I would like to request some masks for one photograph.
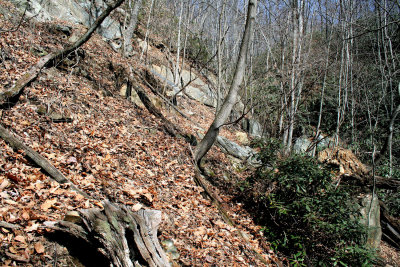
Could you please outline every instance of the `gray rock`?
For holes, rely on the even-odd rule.
[[[121,50],[122,44],[120,41],[110,41],[108,42],[111,47],[115,52],[119,52],[120,48]],[[131,53],[132,56],[133,52],[133,50]]]
[[[12,0],[17,6],[23,9],[27,6],[27,17],[33,17],[38,21],[44,22],[56,19],[62,20],[76,24],[81,24],[88,27],[93,23],[97,16],[92,16],[85,10],[91,10],[91,13],[99,15],[106,5],[103,1],[96,1],[96,8],[88,3],[88,1],[62,0],[41,1],[39,0]],[[121,38],[121,28],[119,23],[108,16],[101,25],[99,32],[102,36],[108,39],[114,39]]]
[[[299,153],[304,153],[313,145],[311,140],[313,139],[312,137],[308,137],[304,135],[298,138],[297,138],[293,146],[293,151],[296,153],[301,154]],[[334,140],[330,137],[325,137],[324,135],[320,134],[317,138],[317,148],[319,151],[324,149],[330,146],[334,143]],[[309,154],[311,154],[311,151],[309,151]]]
[[[216,105],[216,99],[213,98],[212,95],[206,94],[208,93],[203,90],[189,85],[185,89],[185,93],[191,98],[201,103],[211,107],[215,107]]]
[[[165,76],[157,71],[157,70],[153,68],[149,71],[155,76],[155,78],[160,80],[163,85],[164,83],[167,88],[167,90],[172,92],[175,93],[179,92],[179,87],[177,86],[170,80]],[[178,94],[181,95],[181,94],[182,93]]]
[[[254,119],[250,119],[249,122],[249,134],[254,137],[261,137],[262,133],[262,129],[261,125],[258,121]]]
[[[192,74],[188,71],[184,70],[182,73],[182,78],[186,84],[191,79],[197,78],[185,88],[185,92],[190,98],[208,106],[215,107],[216,105],[216,99],[214,96],[213,92],[209,89],[208,85],[198,78],[192,73]],[[174,84],[173,79],[174,79],[172,71],[164,66],[159,66],[153,65],[150,71],[169,87],[175,93],[179,91],[180,87]]]
[[[184,69],[184,70],[181,71],[181,78],[185,84],[189,82],[190,81],[192,81],[191,84],[195,84],[199,86],[208,86],[192,72],[188,71]]]
[[[360,223],[364,225],[368,228],[368,236],[367,243],[370,247],[375,248],[379,248],[381,240],[382,234],[382,230],[380,222],[380,209],[379,200],[377,196],[370,193],[362,197],[360,203]]]
[[[317,137],[318,142],[317,147],[319,149],[323,149],[331,146],[335,143],[334,142],[333,138],[324,136],[325,135],[321,134]]]
[[[293,152],[298,153],[298,154],[305,153],[311,144],[311,141],[305,136],[301,136],[303,137],[299,137],[295,142],[293,146]]]
[[[243,147],[232,141],[224,137],[220,136],[217,137],[217,142],[220,147],[227,153],[237,158],[243,159],[247,159],[254,155],[255,153],[251,148],[247,146]]]
[[[253,149],[247,146],[241,146],[234,142],[224,137],[220,136],[218,136],[216,140],[216,145],[218,145],[224,153],[228,154],[238,159],[245,160],[246,160],[248,164],[255,166],[260,166],[261,162],[255,159],[255,155],[257,154]],[[200,139],[204,138],[204,135],[198,132],[197,131],[197,135]]]
[[[163,80],[167,80],[170,83],[175,86],[174,83],[174,76],[170,68],[166,68],[165,66],[161,66],[161,67],[156,65],[152,65],[151,71],[153,74],[157,74],[158,76],[163,77]]]

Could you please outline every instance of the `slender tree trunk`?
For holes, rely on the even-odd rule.
[[[316,130],[315,139],[319,138],[320,132],[321,123],[322,119],[323,106],[325,91],[326,85],[326,81],[328,70],[329,61],[330,47],[332,39],[330,35],[329,38],[328,45],[326,53],[325,70],[324,75],[321,92],[321,96],[319,112],[318,121]],[[314,156],[316,152],[316,145],[313,150],[312,155]]]
[[[131,4],[132,6],[132,0],[130,0],[129,4],[130,10],[130,17],[129,24],[127,28],[124,32],[124,37],[123,35],[124,43],[123,52],[125,57],[126,57],[130,56],[133,50],[132,45],[132,40],[135,29],[137,24],[139,11],[142,5],[142,0],[136,0],[132,8]]]
[[[217,88],[217,99],[216,112],[220,109],[222,97],[221,91],[222,77],[222,62],[223,52],[222,50],[223,46],[222,41],[223,43],[223,35],[225,31],[225,10],[226,0],[223,0],[222,3],[221,12],[219,17],[218,26],[218,42],[217,47],[218,51],[217,57],[218,63],[218,67]]]
[[[392,163],[392,157],[390,149],[391,149],[392,144],[395,120],[400,113],[400,103],[391,115],[391,118],[388,127],[388,133],[384,143],[381,149],[377,155],[376,154],[375,162],[378,163],[389,149],[389,160],[391,165]],[[399,98],[400,96],[400,84],[399,82],[398,88]]]
[[[174,82],[178,87],[179,83],[180,74],[179,65],[180,56],[181,44],[181,29],[183,12],[184,0],[181,0],[180,12],[178,28],[177,47],[176,58],[176,62],[174,74]],[[183,69],[183,66],[182,67]]]
[[[300,4],[298,4],[297,0],[292,0],[292,24],[294,28],[293,33],[292,63],[291,83],[290,90],[290,96],[289,119],[288,134],[287,138],[286,147],[286,153],[291,153],[293,135],[296,112],[297,107],[296,106],[296,100],[301,92],[301,83],[299,80],[299,76],[300,71],[299,67],[301,60],[302,47],[303,23],[304,1],[300,0]]]
[[[144,42],[145,40],[145,44],[147,44],[147,42],[149,31],[151,29],[149,29],[151,17],[154,4],[154,0],[151,0],[151,4],[149,13],[147,22],[145,37]],[[142,60],[145,50],[147,50],[147,47],[143,47],[142,50],[140,57],[140,61]]]
[[[257,0],[249,0],[248,6],[246,23],[235,71],[229,91],[220,109],[217,113],[213,122],[204,137],[195,149],[195,162],[200,168],[200,162],[212,146],[216,139],[219,133],[219,131],[229,116],[233,107],[236,102],[237,97],[240,84],[242,83],[246,66],[246,60],[248,49],[253,37],[253,30],[257,7]]]

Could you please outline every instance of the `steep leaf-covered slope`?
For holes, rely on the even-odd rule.
[[[139,71],[142,67],[136,57],[126,60],[113,50],[98,35],[94,35],[78,54],[74,54],[58,66],[44,70],[30,86],[26,87],[16,103],[9,108],[0,110],[1,122],[3,126],[21,138],[24,143],[43,156],[58,169],[77,187],[91,197],[87,198],[54,181],[35,164],[26,159],[23,151],[15,151],[0,138],[0,263],[6,265],[45,265],[70,266],[77,263],[64,247],[45,238],[48,230],[42,222],[59,220],[73,211],[95,207],[103,208],[102,200],[124,204],[133,210],[146,209],[162,210],[162,221],[159,231],[160,240],[172,240],[179,254],[174,256],[176,264],[191,266],[245,266],[252,265],[263,266],[253,251],[260,253],[266,262],[272,262],[275,257],[261,240],[254,237],[258,228],[240,207],[235,207],[231,215],[250,241],[246,243],[234,228],[226,223],[216,207],[203,194],[203,189],[194,182],[194,171],[190,146],[184,139],[172,137],[165,132],[160,119],[120,96],[115,73],[115,66],[130,64]],[[25,20],[17,31],[6,31],[1,34],[0,91],[10,88],[23,74],[43,56],[67,46],[70,37],[59,31],[55,23],[39,23]],[[213,110],[185,97],[181,102],[181,108],[192,111],[192,119],[205,128],[212,119]],[[164,109],[165,116],[189,133],[194,133],[191,122],[180,117],[171,110]],[[1,29],[13,29],[12,21],[3,14],[0,18]],[[214,148],[212,157],[220,157],[220,163],[229,163],[225,155]],[[80,35],[86,30],[76,25],[70,25],[73,35]],[[0,1],[3,8],[18,15],[8,2]],[[137,76],[137,86],[142,86],[150,96],[150,92]],[[226,136],[233,137],[232,133],[222,131]],[[222,199],[230,199],[221,193]]]

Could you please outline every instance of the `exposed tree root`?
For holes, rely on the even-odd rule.
[[[68,221],[46,222],[46,226],[57,231],[50,236],[59,242],[70,243],[68,247],[71,251],[81,262],[87,266],[151,266],[170,266],[166,254],[162,249],[157,238],[157,230],[161,220],[161,212],[153,210],[141,210],[136,212],[132,212],[124,205],[113,204],[105,201],[103,211],[97,208],[84,210],[80,211],[80,216],[82,220],[78,223],[73,223]]]

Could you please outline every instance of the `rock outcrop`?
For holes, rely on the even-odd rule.
[[[101,0],[97,0],[93,2],[80,0],[53,0],[49,1],[31,0],[12,0],[16,5],[22,9],[27,8],[27,17],[34,17],[37,21],[44,22],[54,20],[56,19],[66,21],[75,24],[81,24],[89,27],[107,6],[105,2]],[[121,25],[116,21],[109,17],[106,17],[98,31],[103,37],[109,40],[113,40],[121,38],[122,34],[121,31]]]

